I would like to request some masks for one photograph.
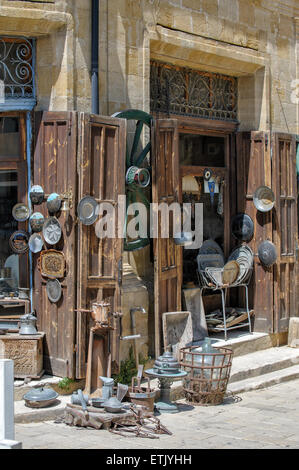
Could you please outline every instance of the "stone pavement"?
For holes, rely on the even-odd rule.
[[[52,421],[37,423],[15,424],[15,438],[23,443],[23,449],[145,449],[149,450],[164,449],[299,449],[299,379],[290,382],[278,384],[267,389],[252,391],[241,394],[233,398],[226,398],[222,405],[210,407],[192,407],[179,400],[181,412],[177,414],[164,414],[160,416],[162,422],[174,435],[162,435],[157,439],[126,437],[113,434],[105,430],[93,430],[71,427],[61,423],[57,424]]]

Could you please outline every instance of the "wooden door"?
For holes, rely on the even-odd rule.
[[[38,320],[38,329],[46,333],[44,348],[44,367],[47,373],[62,377],[74,377],[75,310],[76,280],[75,231],[74,227],[76,202],[76,113],[70,112],[45,112],[36,114],[35,125],[36,144],[34,154],[34,172],[33,179],[35,185],[42,185],[46,195],[54,192],[60,194],[68,192],[73,195],[69,214],[62,211],[56,214],[62,229],[62,237],[57,245],[47,245],[47,249],[54,248],[64,253],[66,261],[66,276],[61,280],[62,288],[62,297],[57,303],[53,303],[47,298],[46,285],[47,279],[42,277],[37,267],[37,260],[39,255],[33,255],[34,277],[34,306]],[[34,210],[43,213],[45,217],[50,217],[45,202],[41,205],[34,206]]]
[[[157,214],[158,230],[157,231],[158,237],[154,239],[154,274],[155,278],[154,282],[155,292],[155,350],[156,358],[161,352],[162,344],[162,316],[163,312],[179,311],[181,307],[182,262],[182,248],[175,245],[171,233],[169,238],[161,238],[162,225],[161,224],[161,214]],[[153,199],[153,203],[159,204],[164,203],[170,205],[174,202],[181,202],[180,187],[180,180],[178,142],[178,129],[177,120],[165,119],[156,119],[154,125],[154,129],[152,133],[154,137],[153,164],[153,180],[152,185]]]
[[[296,143],[295,136],[287,134],[273,134],[272,143],[272,161],[273,165],[272,182],[272,186],[276,197],[275,206],[273,213],[273,241],[277,249],[278,255],[277,261],[274,266],[274,303],[275,321],[274,328],[277,333],[288,331],[289,316],[297,316],[296,303],[296,245],[298,233],[297,224],[297,191],[296,168]]]
[[[126,120],[82,113],[79,117],[79,153],[78,164],[79,186],[79,200],[86,195],[90,195],[99,201],[106,201],[115,207],[115,238],[99,238],[96,234],[96,224],[89,226],[78,223],[78,282],[77,293],[78,299],[77,308],[89,309],[93,301],[107,300],[110,304],[112,312],[119,312],[121,307],[121,270],[123,243],[122,233],[118,234],[117,225],[119,212],[118,201],[118,195],[125,195],[125,162],[126,140]],[[76,378],[84,378],[86,373],[87,349],[89,328],[86,313],[77,312],[77,345]],[[112,372],[117,372],[119,364],[119,321],[115,320],[111,344],[112,362]]]
[[[255,314],[254,327],[255,331],[271,333],[273,329],[273,267],[269,268],[265,268],[260,262],[257,254],[259,245],[263,240],[268,240],[272,241],[272,212],[264,213],[258,211],[255,207],[253,201],[253,195],[255,191],[259,186],[264,185],[271,187],[271,160],[270,145],[267,134],[262,132],[243,132],[237,134],[237,147],[236,166],[237,188],[237,212],[248,214],[252,219],[254,223],[254,235],[249,245],[254,253],[254,265],[253,276],[250,285],[250,303],[249,307],[254,309]]]

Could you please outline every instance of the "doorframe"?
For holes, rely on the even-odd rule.
[[[226,181],[224,189],[224,213],[230,214],[235,209],[230,207],[229,196],[231,191],[235,192],[235,152],[234,137],[237,132],[240,123],[236,121],[225,121],[173,114],[169,115],[164,113],[152,113],[153,119],[176,119],[178,123],[178,134],[188,134],[221,137],[225,139],[225,167],[208,167],[213,171],[224,177]],[[181,190],[182,177],[187,175],[198,176],[202,176],[205,168],[198,166],[186,166],[180,165],[180,188]],[[224,250],[225,256],[228,256],[232,239],[230,232],[230,216],[224,219]]]

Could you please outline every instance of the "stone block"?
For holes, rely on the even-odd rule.
[[[239,19],[239,4],[238,0],[221,0],[218,4],[218,17],[231,20],[232,21],[237,23]]]
[[[2,450],[9,449],[22,449],[22,443],[17,441],[5,439],[1,441],[0,442],[0,449],[4,449]]]
[[[278,38],[276,43],[277,49],[277,53],[280,59],[290,59],[290,42],[288,38]]]
[[[255,14],[254,7],[252,3],[247,1],[248,0],[239,0],[239,20],[240,22],[249,26],[254,26],[255,24]]]
[[[182,0],[182,7],[191,9],[197,11],[195,10],[199,11],[201,10],[200,5],[200,1],[198,0]]]
[[[212,15],[217,16],[218,14],[218,0],[202,0],[202,10],[203,12],[209,14],[207,15]]]
[[[7,358],[8,359],[0,359],[0,441],[5,439],[9,439],[14,440],[14,372],[14,365],[13,361]]]
[[[294,22],[293,18],[284,15],[280,15],[279,18],[279,25],[278,29],[279,35],[284,37],[288,37],[288,38],[293,35],[294,31]]]
[[[43,343],[44,333],[40,333],[37,335],[22,335],[11,333],[0,337],[0,356],[14,361],[14,374],[15,378],[36,377],[40,377],[43,367]]]
[[[199,35],[205,35],[207,32],[207,25],[206,14],[202,13],[193,12],[191,16],[192,26],[192,32]]]
[[[163,25],[163,26],[172,27],[174,26],[174,21],[173,14],[172,10],[167,3],[163,2],[165,3],[161,3],[159,7],[157,19],[158,19],[159,23]]]
[[[191,21],[192,15],[189,11],[177,8],[176,8],[173,15],[174,21],[174,27],[181,30],[188,32],[192,31],[191,25]]]
[[[292,317],[290,318],[289,327],[288,342],[288,346],[291,348],[299,348],[299,317]]]

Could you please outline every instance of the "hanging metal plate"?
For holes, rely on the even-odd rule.
[[[255,206],[259,211],[264,212],[269,212],[274,207],[275,201],[275,197],[273,192],[270,187],[264,186],[260,186],[255,192],[253,197],[253,201]]]
[[[11,236],[9,240],[9,244],[11,248],[15,253],[20,254],[26,253],[28,251],[29,247],[28,242],[29,244],[29,234],[24,231],[20,230],[15,232],[11,235]]]
[[[46,288],[48,298],[51,302],[56,303],[60,300],[62,293],[62,289],[61,284],[58,279],[50,279],[47,281]]]
[[[55,213],[59,211],[62,203],[62,201],[60,197],[57,193],[53,193],[49,195],[47,199],[47,207],[49,212],[51,213]]]
[[[30,210],[28,206],[22,203],[19,203],[15,205],[12,210],[12,214],[15,220],[16,220],[19,222],[24,222],[29,219],[30,215]]]
[[[33,253],[37,253],[41,251],[43,247],[44,243],[43,239],[41,235],[37,233],[35,233],[31,235],[29,239],[29,248]]]
[[[40,257],[38,263],[38,267],[40,270],[42,276],[48,277],[53,279],[62,278],[65,276],[65,258],[63,252],[58,251],[52,249],[46,250],[41,252]]]
[[[49,217],[45,222],[43,226],[43,234],[45,241],[49,244],[54,245],[59,242],[60,239],[62,234],[62,230],[59,221],[54,217]]]
[[[33,232],[41,232],[44,224],[44,216],[39,212],[37,212],[32,214],[29,220],[30,226]]]
[[[271,266],[276,262],[277,258],[277,251],[275,245],[271,242],[267,240],[261,243],[258,248],[258,255],[261,262],[264,266],[269,267]]]
[[[231,224],[231,228],[233,236],[238,240],[245,241],[247,242],[251,240],[253,236],[254,232],[254,224],[250,216],[244,213],[242,213],[235,215],[232,219]]]
[[[36,185],[32,187],[29,194],[30,198],[32,204],[37,205],[39,205],[43,203],[44,199],[44,191],[42,187],[38,185]]]
[[[90,196],[84,196],[80,201],[77,209],[79,220],[85,225],[91,225],[97,220],[98,214],[98,204],[96,200],[92,197]]]

